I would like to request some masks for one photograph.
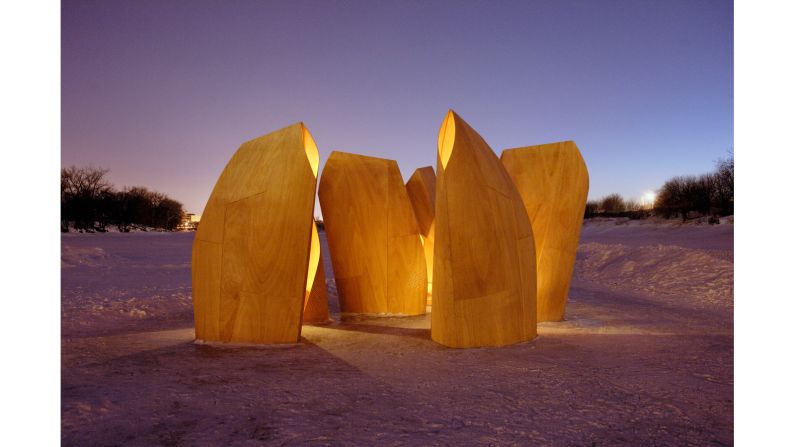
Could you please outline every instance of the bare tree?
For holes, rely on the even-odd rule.
[[[122,231],[129,231],[134,224],[143,228],[150,227],[172,230],[176,229],[183,213],[182,204],[162,193],[151,191],[143,187],[126,188],[121,191],[115,191],[105,177],[109,170],[93,167],[81,168],[73,167],[63,168],[61,174],[61,223],[62,231],[68,231],[70,225],[77,229],[91,231],[105,231],[106,225],[113,223]]]
[[[82,168],[72,167],[63,168],[61,172],[61,196],[62,228],[68,229],[68,223],[73,221],[75,228],[92,230],[98,225],[103,231],[107,221],[107,214],[99,204],[107,199],[112,190],[112,186],[105,177],[109,170],[91,166]]]
[[[713,210],[716,214],[725,215],[732,215],[734,202],[734,165],[733,152],[729,151],[729,158],[725,158],[717,160],[716,165],[716,171],[713,175],[712,204]]]
[[[626,204],[623,198],[619,194],[615,193],[607,196],[602,199],[599,206],[600,211],[607,213],[616,213],[626,211]]]
[[[705,174],[700,176],[685,176],[675,177],[667,181],[658,193],[655,203],[655,211],[667,218],[678,215],[685,221],[690,213],[698,215],[709,215],[713,209],[713,201],[715,186],[715,174]]]
[[[599,202],[595,201],[587,201],[585,205],[585,212],[584,217],[587,218],[593,217],[597,214],[599,207]]]
[[[625,203],[625,211],[632,212],[638,212],[643,211],[644,207],[643,206],[639,201],[633,200],[627,200]]]

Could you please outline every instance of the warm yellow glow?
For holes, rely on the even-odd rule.
[[[305,125],[302,125],[303,131],[303,136],[305,151],[311,168],[316,179],[317,177],[318,168],[319,162],[319,152],[316,144],[313,138]]]
[[[455,140],[455,125],[453,111],[449,110],[441,126],[438,141],[438,149],[442,167],[440,168],[445,169],[452,152],[453,145]]]
[[[647,191],[641,196],[640,203],[643,207],[651,207],[653,206],[656,199],[656,193],[653,191]]]
[[[306,292],[304,305],[306,305],[307,300],[311,291],[317,271],[320,258],[320,246],[319,237],[316,225],[313,220],[312,225],[312,230],[310,252],[308,266],[308,273],[306,283]]]

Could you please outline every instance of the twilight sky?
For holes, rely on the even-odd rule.
[[[332,149],[397,160],[406,180],[418,166],[435,165],[437,133],[448,108],[453,108],[484,137],[498,156],[502,149],[572,139],[578,144],[590,171],[590,199],[617,192],[631,199],[657,188],[670,176],[708,172],[733,146],[733,3],[725,0],[465,1],[344,2],[340,1],[184,1],[180,0],[62,1],[62,166],[90,164],[110,169],[110,180],[118,187],[140,185],[166,193],[184,203],[187,212],[201,213],[218,175],[241,142],[304,120],[318,145],[322,164]]]

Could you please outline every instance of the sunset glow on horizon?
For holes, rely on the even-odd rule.
[[[332,149],[396,160],[405,181],[417,167],[436,166],[438,130],[449,108],[477,129],[498,156],[503,149],[573,139],[581,150],[589,171],[591,200],[615,192],[636,199],[639,192],[658,188],[671,176],[706,173],[733,145],[733,3],[720,1],[507,2],[493,3],[431,2],[355,3],[238,1],[233,3],[177,0],[168,2],[132,1],[71,1],[62,3],[62,166],[100,166],[110,170],[109,179],[118,187],[139,185],[165,193],[182,202],[187,212],[200,214],[216,180],[233,153],[244,142],[298,122],[304,122],[319,148],[319,174]]]

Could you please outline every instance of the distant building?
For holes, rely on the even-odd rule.
[[[179,230],[184,231],[194,231],[197,229],[201,216],[191,213],[184,213],[182,217],[181,221],[178,227]]]

